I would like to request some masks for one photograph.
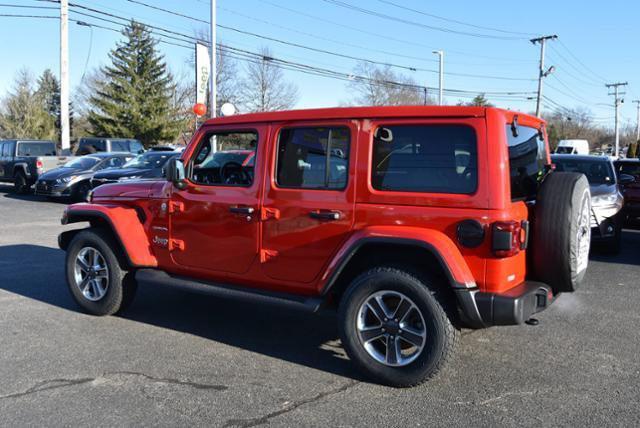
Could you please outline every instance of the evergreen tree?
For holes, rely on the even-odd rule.
[[[32,75],[26,70],[20,70],[16,78],[13,91],[10,92],[2,102],[2,108],[0,112],[0,137],[7,138],[54,139],[56,134],[55,127],[55,121],[52,117],[48,115],[44,107],[44,101],[42,97],[34,88],[34,80]]]
[[[467,104],[467,105],[471,106],[486,107],[493,107],[493,106],[486,97],[484,93],[481,93],[474,97],[472,101]]]
[[[91,108],[88,119],[93,129],[92,134],[99,136],[138,138],[146,147],[162,141],[173,141],[185,124],[179,118],[177,109],[171,104],[176,87],[162,55],[156,50],[157,42],[143,24],[132,21],[123,31],[124,41],[117,43],[116,48],[109,53],[112,64],[101,69],[106,80],[99,83],[95,94],[90,97]]]
[[[43,102],[45,110],[54,121],[57,138],[60,139],[61,133],[61,118],[60,95],[60,82],[50,69],[46,69],[41,75],[38,80],[38,87],[37,92]],[[73,128],[73,115],[73,105],[70,101],[69,106],[69,120],[71,131]]]

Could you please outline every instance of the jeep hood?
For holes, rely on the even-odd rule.
[[[152,196],[153,189],[158,186],[163,187],[167,182],[163,180],[160,181],[150,180],[134,181],[122,183],[105,184],[98,187],[93,190],[93,199],[120,199],[122,198],[133,199],[148,198]]]

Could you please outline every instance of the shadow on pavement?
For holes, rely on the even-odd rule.
[[[597,245],[592,247],[593,248],[590,254],[590,260],[594,261],[619,264],[636,265],[640,265],[640,231],[624,229],[622,237],[622,247],[620,253],[615,255],[607,254],[600,249]]]
[[[349,361],[344,358],[342,349],[337,342],[336,317],[328,314],[314,315],[296,312],[276,307],[264,306],[231,300],[224,300],[171,287],[153,286],[141,286],[132,305],[121,317],[130,320],[195,335],[250,351],[343,376],[358,378]],[[36,245],[11,245],[0,247],[0,289],[72,311],[79,311],[68,290],[64,276],[64,251]]]

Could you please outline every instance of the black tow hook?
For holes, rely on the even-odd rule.
[[[525,320],[525,324],[532,326],[537,326],[539,324],[539,320],[535,318],[531,318],[526,321]]]

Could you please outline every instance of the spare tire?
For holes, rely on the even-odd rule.
[[[575,291],[583,281],[588,264],[591,234],[590,220],[591,216],[591,195],[588,181],[584,174],[565,172],[552,172],[544,179],[537,196],[532,232],[531,261],[535,279],[550,285],[555,293]]]

